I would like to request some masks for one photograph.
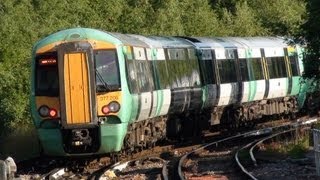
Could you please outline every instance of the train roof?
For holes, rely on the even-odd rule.
[[[113,36],[123,43],[125,45],[137,46],[142,47],[149,47],[149,44],[142,40],[134,36],[129,34],[125,34],[113,32],[105,32]]]
[[[39,48],[48,44],[66,40],[80,40],[87,39],[106,40],[106,38],[115,44],[122,44],[126,45],[143,47],[164,48],[188,48],[192,47],[219,48],[257,48],[280,47],[287,47],[288,43],[285,38],[275,37],[181,37],[159,36],[147,36],[131,34],[124,34],[112,32],[108,32],[100,30],[87,28],[74,28],[72,29],[68,29],[57,32],[46,37],[41,40],[35,45],[35,49]]]
[[[186,40],[182,38],[177,37],[161,36],[147,36],[132,34],[125,34],[110,32],[106,32],[113,36],[123,43],[125,45],[130,45],[144,47],[162,48],[166,48],[175,47],[175,48],[179,47],[183,48],[188,47],[193,47],[192,43],[191,43]]]
[[[150,46],[151,47],[156,48],[160,48],[164,47],[162,45],[162,43],[159,43],[161,42],[155,40],[142,35],[130,34],[130,36],[134,37],[144,42]]]
[[[193,47],[193,44],[188,41],[185,39],[177,37],[163,36],[148,36],[148,38],[152,39],[161,43],[162,47],[166,48],[175,47],[182,47],[184,48]]]
[[[195,39],[199,41],[193,43],[197,46],[202,46],[204,45],[209,46],[212,48],[249,48],[247,47],[253,48],[257,48],[278,47],[286,47],[288,46],[288,42],[283,38],[273,37],[216,37],[212,38],[208,37],[195,37]]]

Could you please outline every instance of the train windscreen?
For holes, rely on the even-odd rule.
[[[115,50],[99,50],[94,52],[95,65],[96,71],[96,86],[97,92],[102,92],[115,91],[120,89],[120,82],[119,71],[116,52]]]

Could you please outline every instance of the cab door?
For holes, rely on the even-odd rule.
[[[93,56],[93,51],[91,45],[87,43],[81,42],[71,42],[69,43],[61,44],[58,48],[58,61],[60,89],[61,118],[62,126],[66,128],[71,128],[76,126],[80,126],[92,124],[97,124],[96,104],[95,91],[95,80]]]
[[[87,57],[86,53],[80,52],[75,53],[66,53],[64,56],[64,81],[65,85],[64,86],[65,98],[66,114],[66,118],[67,124],[75,124],[88,123],[91,121],[90,116],[89,92],[88,69]]]

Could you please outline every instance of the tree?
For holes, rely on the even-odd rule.
[[[157,35],[184,35],[184,31],[182,23],[181,15],[182,13],[182,9],[180,6],[179,1],[173,0],[165,0],[167,1],[162,1],[158,2],[154,1],[155,3],[157,3],[152,6],[158,8],[154,10],[154,20],[151,25],[150,34]]]
[[[272,33],[269,35],[283,35],[281,36],[295,35],[299,30],[299,26],[304,22],[303,17],[306,12],[305,8],[305,4],[304,0],[258,0],[260,1],[254,0],[248,0],[248,4],[250,5],[252,9],[255,9],[257,16],[257,20],[263,23],[262,24],[264,29],[268,29]]]
[[[120,22],[118,23],[120,31],[120,32],[124,33],[145,34],[150,34],[154,21],[154,11],[152,5],[146,0],[126,0],[126,4],[123,10],[123,12],[120,18]]]
[[[233,23],[231,27],[230,27],[233,31],[234,32],[230,35],[237,36],[262,36],[268,34],[268,30],[267,29],[262,27],[262,23],[260,21],[256,16],[255,12],[254,11],[251,7],[250,8],[245,0],[243,3],[239,2],[236,3],[235,10],[235,15],[231,18],[233,19]]]
[[[6,130],[10,129],[23,128],[27,125],[31,125],[29,109],[29,95],[30,89],[29,84],[30,54],[32,46],[32,42],[36,39],[36,29],[33,22],[34,22],[35,13],[30,3],[26,0],[17,1],[3,0],[0,4],[1,9],[0,14],[0,43],[0,50],[1,54],[0,61],[0,117],[1,125],[6,127]]]
[[[88,2],[88,6],[89,6],[91,10],[90,12],[91,14],[88,19],[84,24],[87,27],[95,28],[113,32],[119,32],[123,31],[122,27],[121,17],[123,16],[125,9],[127,6],[126,0],[108,0],[104,1],[98,0],[89,0]]]
[[[188,36],[217,36],[219,33],[219,29],[220,27],[218,18],[216,14],[210,6],[208,0],[200,0],[196,1],[192,0],[182,0],[184,1],[180,1],[180,7],[182,8],[181,21],[184,30],[184,34]]]
[[[310,79],[314,79],[314,80],[319,82],[320,80],[320,28],[319,24],[320,20],[320,1],[316,0],[308,0],[307,3],[307,18],[306,22],[301,26],[302,33],[301,31],[300,37],[303,37],[306,41],[307,45],[307,49],[305,63],[304,77]]]

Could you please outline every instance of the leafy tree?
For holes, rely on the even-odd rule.
[[[236,3],[234,8],[227,7],[223,7],[219,9],[220,19],[220,26],[219,26],[223,36],[260,36],[268,34],[268,30],[262,27],[261,21],[257,20],[257,19],[255,11],[248,5],[246,1],[240,1]],[[229,10],[232,9],[234,10]]]
[[[122,17],[125,11],[125,8],[127,8],[126,0],[109,0],[105,1],[97,0],[90,0],[89,6],[91,7],[92,11],[92,13],[89,20],[87,21],[85,25],[89,27],[101,29],[108,31],[116,32],[120,32],[124,29],[122,29],[122,24],[121,20],[123,19]]]
[[[126,33],[145,34],[149,34],[151,28],[153,23],[154,17],[154,11],[152,6],[153,5],[148,2],[150,1],[142,0],[127,0],[127,2],[122,15],[121,16],[121,21],[119,24],[120,28],[120,32]]]
[[[219,27],[219,22],[218,18],[216,14],[210,6],[208,2],[208,0],[200,0],[196,1],[192,0],[183,0],[185,1],[180,1],[180,8],[181,6],[183,11],[181,15],[181,20],[184,31],[184,34],[188,36],[215,36],[218,34],[220,26]]]
[[[270,35],[281,35],[285,36],[292,35],[296,34],[299,30],[299,26],[303,23],[303,15],[306,13],[304,0],[258,0],[260,1],[254,0],[248,0],[248,4],[252,7],[251,8],[256,10],[258,21],[262,22],[263,28],[265,29],[269,29],[271,33]]]
[[[0,4],[1,9],[0,24],[0,42],[2,42],[0,45],[1,58],[0,65],[0,110],[1,124],[8,129],[22,128],[26,127],[27,124],[31,125],[29,109],[29,71],[30,67],[29,54],[32,47],[32,43],[35,38],[35,31],[33,21],[33,17],[36,16],[30,3],[26,0],[17,1],[3,0]]]
[[[231,33],[230,35],[239,36],[262,36],[268,34],[267,29],[262,27],[262,23],[258,20],[254,11],[251,7],[250,8],[245,0],[242,4],[242,2],[237,2],[235,8],[235,14],[232,19],[233,19],[233,23],[231,27],[233,31],[232,35]]]
[[[293,35],[299,32],[299,27],[302,22],[303,24],[303,15],[306,13],[304,0],[211,0],[212,7],[216,10],[219,16],[222,21],[222,23],[227,22],[228,24],[228,17],[232,15],[236,16],[241,10],[244,16],[237,16],[247,22],[250,21],[257,23],[256,27],[261,26],[260,29],[262,28],[263,32],[259,33],[259,35],[275,35]],[[249,18],[254,16],[254,19]],[[242,32],[245,28],[241,29]],[[248,24],[242,24],[246,26]],[[228,31],[232,31],[229,28]]]
[[[153,5],[153,6],[158,8],[156,10],[155,8],[154,20],[151,26],[150,33],[150,34],[159,35],[184,35],[184,31],[181,18],[182,10],[178,1],[174,0],[168,0],[164,1],[160,1]]]
[[[302,30],[300,37],[302,37],[306,40],[308,49],[306,55],[304,76],[310,79],[314,78],[315,81],[320,81],[320,28],[319,24],[320,20],[320,1],[316,0],[308,0],[307,3],[307,21],[301,26]]]
[[[218,11],[219,13],[223,13],[224,9],[228,9],[226,10],[229,11],[233,13],[235,12],[235,7],[237,2],[241,2],[241,3],[245,0],[212,0],[210,1],[213,8],[214,9]]]

